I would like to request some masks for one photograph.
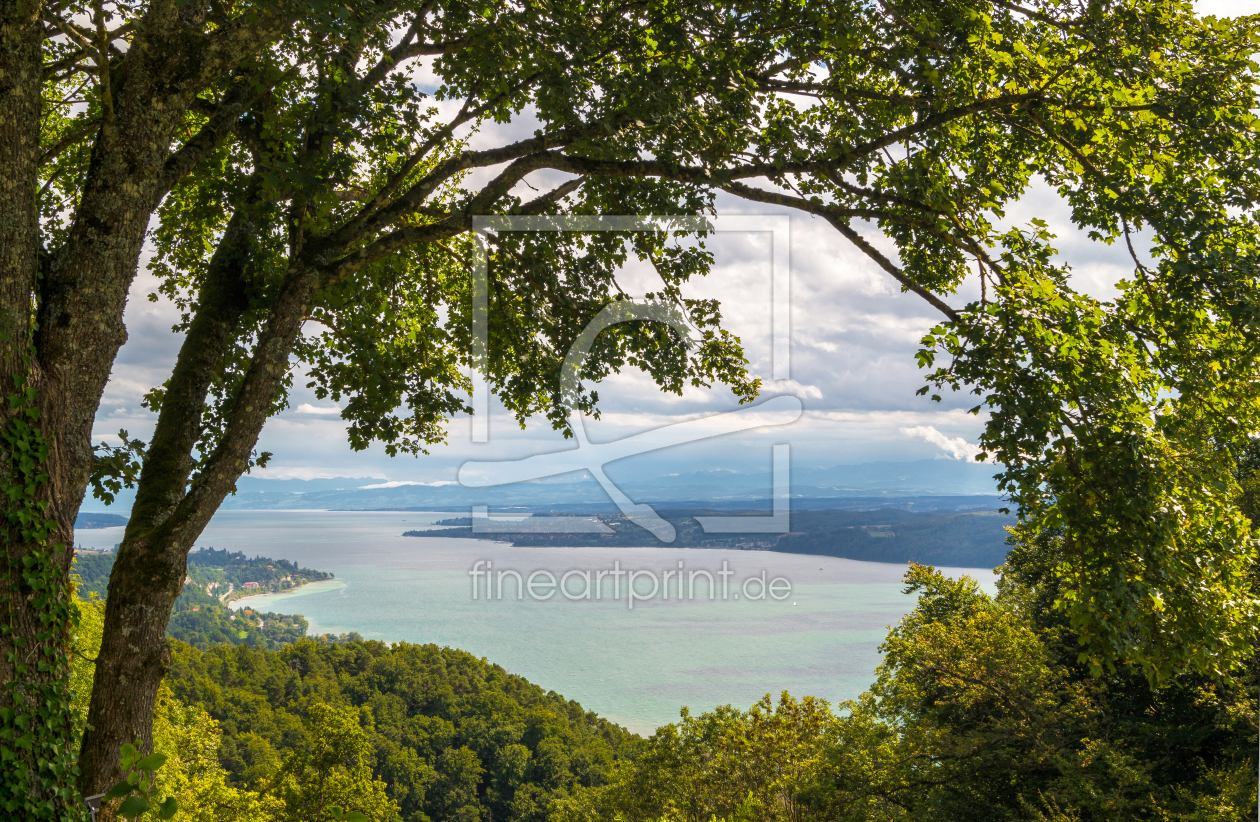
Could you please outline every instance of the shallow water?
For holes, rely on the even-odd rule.
[[[358,632],[366,638],[436,644],[459,648],[485,658],[641,733],[675,720],[682,705],[696,712],[727,703],[746,707],[766,693],[810,694],[834,702],[855,697],[870,685],[886,630],[914,605],[911,597],[901,594],[905,566],[771,552],[665,548],[513,548],[508,544],[441,537],[401,537],[403,531],[421,528],[451,513],[272,511],[224,511],[216,516],[197,545],[296,561],[301,566],[333,572],[339,584],[309,586],[292,593],[249,598],[250,607],[306,616],[312,633]],[[494,572],[516,570],[526,581],[533,571],[548,571],[557,581],[566,572],[622,569],[654,573],[658,585],[656,598],[630,603],[623,578],[603,577],[600,598],[569,599],[536,577],[535,594],[548,597],[515,599],[514,578],[506,574],[503,597],[487,599],[483,576],[475,600],[470,572],[477,560],[489,561]],[[663,570],[677,571],[681,561],[684,573],[707,571],[714,577],[714,598],[709,600],[705,576],[697,572],[691,599],[685,583],[679,600],[676,575],[668,580],[668,601],[659,587]],[[83,547],[109,547],[121,540],[121,528],[77,531],[75,542]],[[785,599],[759,598],[760,584],[743,582],[765,571],[767,582],[781,577],[792,585]],[[957,571],[970,574],[992,589],[993,575],[987,568]],[[567,581],[570,596],[583,592],[583,578],[576,574]],[[641,572],[635,589],[645,597],[653,583]],[[721,587],[723,562],[730,573],[724,601]],[[788,589],[780,582],[773,591],[781,596]]]

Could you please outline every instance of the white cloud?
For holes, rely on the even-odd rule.
[[[917,427],[899,429],[903,435],[920,439],[937,446],[952,455],[954,459],[968,461],[976,461],[975,457],[982,452],[981,448],[960,437],[951,438],[942,433],[932,426],[915,426]]]
[[[278,466],[270,463],[267,467],[251,471],[250,476],[261,479],[276,480],[303,480],[330,479],[341,477],[345,477],[348,472],[356,469],[352,467],[338,471],[331,471],[326,467],[302,466]],[[364,478],[385,478],[378,473],[371,472],[364,474]]]
[[[294,411],[299,414],[316,415],[340,414],[342,410],[339,406],[322,407],[313,405],[309,403],[301,403],[295,407]]]
[[[770,381],[763,390],[763,394],[788,394],[804,399],[823,399],[823,393],[817,386],[809,384],[803,384],[795,380]]]

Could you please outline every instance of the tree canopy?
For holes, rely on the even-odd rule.
[[[79,786],[90,793],[116,774],[119,742],[148,735],[167,652],[164,631],[192,543],[242,473],[268,459],[255,448],[265,421],[283,407],[297,365],[321,394],[343,400],[353,448],[380,440],[393,452],[419,452],[442,436],[442,421],[466,408],[467,368],[478,365],[515,414],[545,413],[562,429],[571,408],[598,409],[595,390],[562,391],[558,374],[568,347],[595,313],[622,299],[614,274],[631,254],[652,263],[665,285],[652,299],[693,333],[640,320],[604,331],[581,372],[589,381],[634,364],[668,390],[724,382],[746,401],[759,391],[714,303],[687,299],[684,283],[708,270],[708,253],[667,223],[657,233],[490,233],[489,351],[474,343],[468,262],[477,215],[691,215],[711,213],[718,191],[820,217],[944,317],[919,354],[934,387],[974,391],[987,420],[982,443],[1029,527],[1062,534],[1057,601],[1098,673],[1132,660],[1157,682],[1184,668],[1221,673],[1250,656],[1256,604],[1245,578],[1256,549],[1234,500],[1234,447],[1256,429],[1256,19],[1200,18],[1181,0],[876,2],[446,2],[12,3],[0,7],[0,163],[9,193],[0,207],[0,321],[9,332],[0,360],[12,396],[5,415],[6,541],[4,677],[13,715],[49,728],[38,768],[9,718],[3,743],[22,767],[11,802],[64,802],[72,730],[64,684],[71,619],[66,590],[73,519],[90,481],[102,495],[135,481],[137,499],[111,580]],[[182,347],[170,379],[147,398],[159,421],[151,438],[93,451],[90,426],[124,332],[123,309],[148,235],[163,293],[183,309]],[[1045,226],[1007,227],[1004,214],[1038,180],[1059,191],[1080,231],[1132,251],[1133,275],[1112,301],[1078,294]],[[469,130],[490,123],[530,122],[533,135],[486,148],[469,143]],[[954,306],[950,298],[975,275],[982,299]],[[871,228],[893,241],[896,255],[882,254]]]
[[[1256,663],[1223,680],[1182,671],[1160,687],[1152,687],[1139,666],[1129,664],[1097,677],[1076,659],[1077,638],[1064,615],[1053,610],[1058,582],[1048,571],[1055,548],[1020,543],[1011,554],[998,596],[990,597],[969,577],[950,579],[929,566],[911,566],[906,591],[919,597],[915,608],[888,633],[874,684],[860,698],[835,706],[783,694],[777,705],[768,697],[747,711],[725,706],[657,730],[634,762],[625,764],[608,783],[578,791],[557,805],[553,817],[564,822],[743,819],[771,822],[872,822],[949,819],[1103,822],[1107,820],[1241,820],[1256,812]]]

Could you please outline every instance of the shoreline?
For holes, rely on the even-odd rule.
[[[308,582],[286,591],[260,593],[234,599],[223,604],[231,610],[236,611],[245,607],[256,608],[256,606],[249,604],[251,600],[266,598],[282,599],[320,593],[346,587],[345,581],[334,579],[314,581]],[[277,610],[272,613],[282,613]]]

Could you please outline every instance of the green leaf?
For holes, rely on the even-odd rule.
[[[178,805],[177,800],[173,797],[169,797],[160,804],[158,811],[159,818],[163,820],[171,819],[178,811]]]
[[[166,754],[159,752],[155,752],[141,759],[134,767],[139,770],[149,770],[151,771],[160,769],[169,758]]]
[[[116,799],[127,795],[131,793],[133,788],[131,783],[124,779],[113,786],[103,797],[106,800]]]
[[[151,806],[149,802],[142,797],[133,795],[124,800],[118,810],[118,816],[127,819],[133,819],[150,810]]]

